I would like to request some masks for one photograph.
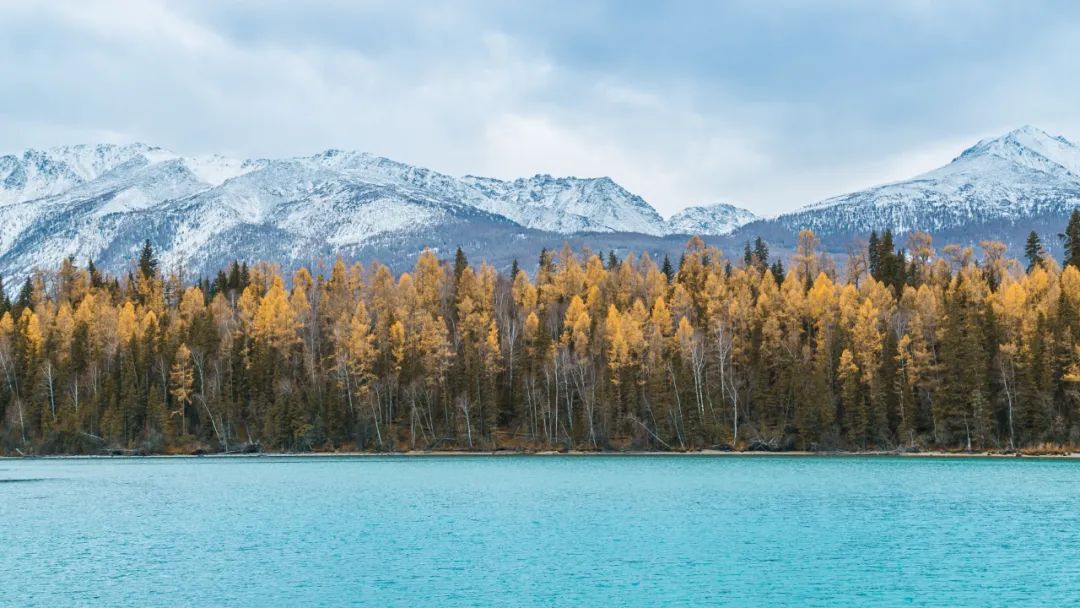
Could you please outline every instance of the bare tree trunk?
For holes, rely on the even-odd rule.
[[[673,368],[668,364],[668,369],[672,383],[673,391],[676,400],[675,409],[673,413],[673,423],[681,448],[685,450],[684,430],[681,423],[682,417],[682,409],[681,398]]]
[[[51,361],[46,360],[45,369],[45,373],[49,395],[50,407],[50,411],[52,419],[55,423],[56,415],[55,384],[53,374],[53,367]]]
[[[553,368],[555,377],[554,414],[554,424],[552,430],[554,434],[558,434],[558,428],[559,400],[560,395],[559,388],[558,363],[558,358],[557,356],[553,358]]]
[[[463,396],[458,398],[458,405],[465,417],[467,433],[468,448],[473,449],[473,444],[471,432],[471,419],[470,415],[471,409],[471,405],[470,401],[467,397]]]
[[[373,417],[373,421],[376,429],[378,447],[382,451],[383,443],[380,429],[378,411],[379,409],[377,404],[381,401],[381,396],[378,383],[373,383],[376,397],[373,403],[369,398],[369,404],[370,402]]]
[[[1009,431],[1009,449],[1015,449],[1014,438],[1014,426],[1013,403],[1013,398],[1008,379],[1010,374],[1006,372],[1004,360],[1000,364],[1003,382],[1003,386],[1007,399],[1007,408]],[[1012,361],[1010,360],[1010,372],[1012,372]]]
[[[228,451],[227,438],[223,438],[219,425],[210,409],[204,396],[200,394],[196,396],[199,400],[211,423],[215,435],[223,445],[227,453]]]
[[[591,444],[593,448],[597,447],[595,428],[595,395],[587,395],[585,363],[578,363],[573,368],[576,387],[578,393],[582,398],[584,408],[588,421],[588,427]],[[568,414],[569,410],[570,397],[568,397]]]
[[[18,410],[21,434],[22,443],[25,445],[27,443],[24,414],[22,400],[20,397],[16,397],[16,401],[18,405]]]
[[[355,416],[355,411],[353,401],[351,378],[349,373],[347,364],[341,366],[341,369],[344,376],[344,382],[346,387],[347,403],[349,409],[350,415]]]

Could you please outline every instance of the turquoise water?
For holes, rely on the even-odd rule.
[[[854,605],[879,606],[1064,606],[1080,604],[1080,462],[1050,460],[755,457],[598,457],[422,457],[63,460],[0,461],[0,576],[0,606],[821,606]]]

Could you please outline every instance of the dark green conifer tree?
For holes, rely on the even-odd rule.
[[[240,267],[237,261],[235,259],[230,266],[227,283],[227,289],[236,292],[243,288]]]
[[[138,267],[140,272],[144,278],[149,279],[155,277],[157,272],[159,263],[155,255],[154,249],[149,239],[147,239],[144,244],[139,257]]]
[[[223,270],[219,270],[216,277],[207,294],[208,300],[212,300],[215,295],[219,293],[227,294],[228,288],[228,278]]]
[[[1064,265],[1080,268],[1080,209],[1075,209],[1070,216],[1065,232],[1061,236],[1063,244],[1064,254]]]
[[[18,312],[32,305],[33,297],[33,286],[30,278],[28,276],[24,282],[13,307]]]
[[[455,284],[459,281],[463,272],[468,266],[468,260],[461,247],[458,246],[455,253],[454,266],[454,276]]]
[[[777,283],[783,283],[786,277],[786,271],[782,262],[780,259],[777,259],[769,269]]]
[[[91,287],[100,288],[103,284],[101,274],[97,269],[92,259],[88,259],[87,270],[90,279]]]
[[[868,269],[871,276],[875,279],[879,279],[880,275],[880,240],[876,231],[877,230],[873,230],[870,235],[867,246],[868,264]]]
[[[1027,272],[1029,272],[1044,261],[1045,252],[1041,240],[1035,231],[1031,231],[1026,239],[1025,248],[1025,257],[1028,259]]]
[[[755,238],[753,255],[756,259],[758,264],[763,268],[767,267],[769,264],[769,249],[767,245],[760,236]]]
[[[935,402],[935,415],[945,442],[962,445],[969,450],[985,447],[993,415],[986,394],[987,360],[980,303],[973,301],[966,295],[962,277],[946,292],[944,328],[941,348],[942,360],[945,369],[942,398]]]

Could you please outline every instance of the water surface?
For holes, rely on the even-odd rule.
[[[594,456],[588,457],[421,457],[54,460],[0,461],[0,586],[0,606],[435,606],[824,606],[828,605],[919,606],[1080,606],[1080,463],[1061,460],[761,457]]]

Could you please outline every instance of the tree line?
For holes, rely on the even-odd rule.
[[[427,249],[409,273],[337,260],[326,269],[300,269],[286,279],[274,264],[233,264],[213,277],[187,282],[177,273],[162,273],[149,241],[127,275],[116,277],[67,259],[57,270],[33,272],[12,300],[0,285],[0,446],[7,453],[165,452],[269,450],[544,449],[758,449],[853,450],[1066,448],[1080,442],[1080,213],[1075,212],[1063,237],[1065,260],[1059,266],[1034,234],[1027,240],[1025,264],[1006,256],[1004,244],[986,240],[978,249],[947,244],[939,253],[926,233],[912,233],[901,250],[887,230],[838,261],[822,253],[812,232],[802,231],[786,269],[759,238],[738,261],[692,237],[679,262],[564,249],[542,252],[533,272],[469,264],[463,251],[445,261]]]

